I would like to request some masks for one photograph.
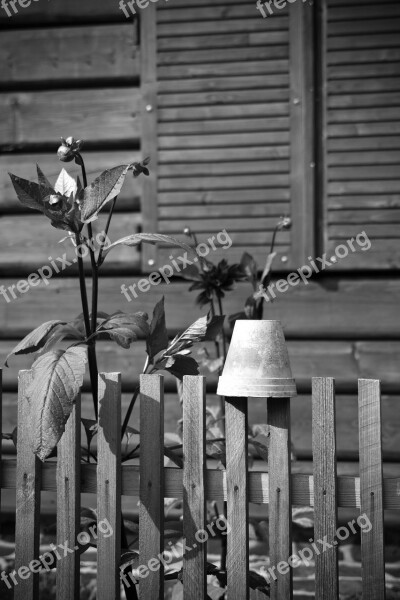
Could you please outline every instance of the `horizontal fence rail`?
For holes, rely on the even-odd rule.
[[[364,598],[375,600],[385,600],[384,534],[383,509],[400,510],[400,478],[382,477],[381,412],[380,383],[374,380],[359,380],[359,430],[360,476],[337,476],[335,398],[334,380],[329,378],[313,378],[312,385],[313,474],[291,473],[290,452],[290,400],[286,398],[265,399],[265,415],[270,437],[268,467],[262,472],[248,470],[248,398],[225,398],[227,460],[225,469],[207,468],[206,451],[206,382],[204,377],[196,376],[185,377],[183,387],[183,468],[164,467],[164,381],[161,375],[144,375],[141,379],[140,426],[140,464],[121,464],[121,379],[119,374],[99,374],[99,395],[98,456],[97,463],[82,462],[80,451],[80,402],[78,398],[58,446],[57,460],[41,463],[31,451],[30,405],[25,395],[32,374],[23,370],[19,379],[17,459],[2,459],[1,464],[1,489],[16,489],[16,569],[27,566],[39,556],[40,491],[57,493],[57,543],[77,549],[80,527],[81,493],[97,494],[97,521],[108,523],[114,535],[98,537],[98,599],[110,600],[120,598],[120,570],[121,546],[127,550],[121,527],[121,495],[139,498],[139,553],[141,565],[147,565],[164,552],[164,498],[183,499],[183,534],[189,551],[183,556],[183,600],[207,600],[207,544],[197,543],[196,533],[207,528],[207,500],[225,502],[229,527],[227,538],[227,600],[245,600],[250,598],[248,579],[249,502],[269,506],[270,565],[276,565],[289,560],[292,552],[291,527],[291,506],[314,506],[315,519],[314,538],[332,540],[332,549],[315,556],[315,576],[316,598],[330,600],[338,599],[337,508],[354,508],[367,516],[372,524],[372,531],[361,535]],[[72,600],[79,597],[80,549],[56,563],[57,600]],[[141,578],[134,597],[143,600],[164,598],[164,574],[162,568],[149,569],[145,578]],[[270,594],[273,600],[289,600],[293,598],[292,567],[271,582]],[[38,573],[15,585],[15,599],[36,600],[38,596]],[[130,567],[123,572],[125,579],[133,574]]]

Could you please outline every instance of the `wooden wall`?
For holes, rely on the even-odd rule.
[[[396,162],[400,155],[399,41],[400,19],[396,2],[361,0],[318,0],[315,11],[300,1],[264,20],[248,0],[159,0],[154,23],[151,19],[154,3],[142,14],[141,39],[139,25],[126,20],[116,0],[47,2],[40,0],[11,18],[0,14],[2,65],[0,77],[0,225],[1,285],[8,287],[57,256],[73,252],[42,216],[25,212],[15,198],[7,172],[33,178],[36,161],[51,179],[61,166],[56,157],[59,136],[73,135],[85,139],[87,167],[91,179],[104,168],[136,159],[153,149],[153,175],[149,183],[128,179],[118,203],[118,210],[110,234],[113,239],[144,227],[178,235],[188,225],[203,238],[226,227],[235,243],[231,251],[212,258],[238,260],[246,248],[263,262],[275,219],[284,213],[293,217],[293,231],[280,235],[276,268],[282,275],[304,263],[309,255],[319,256],[364,227],[377,247],[344,262],[336,269],[288,291],[266,307],[265,318],[282,320],[301,398],[292,401],[294,442],[304,458],[311,457],[310,412],[310,376],[335,376],[338,390],[339,457],[356,459],[356,390],[358,377],[382,377],[385,428],[384,445],[386,458],[399,459],[400,280],[398,276],[399,181]],[[121,294],[121,285],[137,282],[142,273],[166,261],[163,248],[156,251],[122,250],[105,263],[100,290],[100,310],[147,310],[150,314],[156,301],[165,293],[167,320],[172,335],[200,315],[187,284],[178,281],[150,291],[129,304]],[[5,357],[17,340],[45,319],[72,318],[80,312],[74,267],[8,304],[0,295],[0,358]],[[105,343],[99,345],[100,368],[123,371],[125,405],[145,359],[142,341],[127,352]],[[5,429],[15,424],[16,370],[30,366],[25,357],[13,359],[4,374],[6,400]],[[250,290],[243,284],[225,300],[227,314],[239,311]],[[174,394],[174,381],[167,379],[169,429],[179,411]],[[253,421],[265,420],[262,405],[255,403]],[[216,390],[213,380],[209,382],[210,394]],[[150,97],[154,110],[146,112]]]

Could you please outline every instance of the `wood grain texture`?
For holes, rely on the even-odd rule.
[[[360,460],[360,511],[369,521],[372,527],[370,531],[361,531],[361,556],[363,572],[363,599],[368,600],[385,600],[384,531],[382,453],[381,428],[381,410],[380,381],[361,379],[359,383],[359,438]]]
[[[30,562],[38,558],[39,554],[40,514],[41,463],[32,451],[31,442],[35,433],[31,428],[30,407],[27,397],[27,391],[32,379],[32,371],[20,371],[19,376],[18,415],[18,430],[17,435],[19,440],[16,471],[15,476],[16,498],[16,514],[15,537],[16,546],[15,559],[15,569],[17,573],[21,567],[27,568]],[[31,572],[26,579],[18,578],[18,585],[15,586],[14,595],[15,600],[37,600],[39,592],[39,580],[38,573]]]
[[[185,600],[205,600],[207,579],[206,572],[206,556],[207,546],[202,537],[197,537],[198,532],[205,533],[206,519],[206,499],[205,484],[206,452],[205,411],[206,404],[205,387],[206,382],[204,377],[190,376],[185,376],[183,384],[183,418],[184,422],[183,435],[183,535],[186,546],[193,549],[184,555],[183,566],[183,594]]]
[[[249,560],[248,493],[248,435],[247,398],[225,398],[226,453],[226,478],[227,500],[227,521],[231,530],[227,535],[227,594],[230,600],[247,600],[249,596],[248,571]]]
[[[335,540],[337,525],[337,480],[336,457],[335,397],[334,388],[334,380],[330,378],[313,378],[312,383],[313,460],[314,468],[314,540],[323,539],[331,543]],[[321,553],[315,554],[315,586],[316,596],[329,600],[338,600],[339,596],[338,561],[338,549],[335,545]]]
[[[0,76],[0,86],[6,88],[32,84],[50,87],[61,83],[78,81],[80,85],[89,80],[112,80],[116,83],[132,81],[139,77],[138,51],[135,45],[135,27],[130,23],[119,25],[102,25],[86,27],[69,27],[21,30],[16,34],[14,30],[1,32],[0,51],[3,57],[3,66]]]
[[[121,407],[120,399],[121,395],[121,377],[119,373],[100,373],[98,381],[98,395],[99,425],[97,437],[98,451],[97,478],[97,511],[98,529],[97,552],[97,595],[99,600],[107,600],[120,597],[120,584],[121,530]],[[99,523],[105,523],[108,529],[112,531],[112,535],[103,535]]]
[[[3,427],[3,373],[3,369],[0,369],[0,429],[1,433],[7,431]],[[2,482],[2,460],[0,460],[0,482]],[[0,517],[0,534],[1,536],[2,525],[1,514]],[[1,484],[0,486],[0,507],[1,505]],[[2,459],[3,454],[1,450],[0,455],[0,459]]]
[[[141,375],[140,382],[141,388],[140,395],[140,445],[140,489],[139,528],[139,545],[140,561],[141,565],[147,565],[151,559],[157,560],[158,555],[164,551],[164,450],[164,416],[163,377],[158,375]],[[139,581],[139,600],[145,600],[152,598],[161,600],[164,595],[164,574],[163,565],[160,564],[157,570],[151,572]]]
[[[357,462],[338,463],[338,468],[341,473],[338,477],[338,508],[360,508],[360,478],[354,475],[358,470],[359,466]],[[298,461],[293,465],[292,484],[292,506],[314,506],[313,466],[310,461]],[[400,463],[386,463],[385,468],[386,474],[383,481],[383,505],[385,510],[400,510],[400,501],[398,490],[400,480],[398,476]],[[268,505],[269,501],[269,473],[264,471],[250,471],[249,476],[249,502]],[[211,469],[206,470],[206,492],[208,500],[223,501],[227,500],[226,478],[224,472],[219,469]],[[140,485],[140,465],[122,465],[122,494],[129,498],[138,496]],[[183,488],[182,469],[164,467],[164,497],[171,498],[183,498]],[[81,493],[96,494],[97,484],[96,465],[84,463],[81,468]],[[2,490],[16,490],[16,463],[14,459],[4,460],[3,479]],[[56,465],[50,462],[44,464],[42,482],[42,491],[56,492]],[[54,514],[55,507],[54,503],[49,512]]]
[[[336,276],[311,282],[306,286],[301,283],[295,287],[290,287],[284,294],[276,294],[276,300],[268,305],[268,318],[281,320],[288,339],[352,340],[355,350],[359,349],[357,339],[370,340],[398,340],[400,336],[400,323],[397,317],[400,280],[391,277],[350,279]],[[46,305],[46,318],[72,320],[80,313],[77,298],[79,287],[75,278],[52,278],[47,286],[43,283],[24,294],[18,294],[15,301],[7,302],[2,293],[0,300],[0,339],[21,338],[43,321],[43,306]],[[188,291],[187,282],[153,286],[144,295],[137,289],[139,278],[119,277],[110,278],[105,277],[102,282],[99,309],[111,314],[119,309],[128,312],[141,310],[151,314],[154,306],[161,296],[165,295],[167,322],[171,334],[180,331],[203,314],[195,305],[196,294]],[[250,292],[250,285],[238,283],[235,293],[228,296],[224,305],[226,314],[232,314],[240,310]],[[129,286],[136,284],[133,290],[137,297],[130,293],[130,303],[121,292],[122,284]],[[17,283],[17,279],[5,279],[1,282],[6,288]],[[336,353],[336,346],[332,344],[332,352]],[[357,351],[351,360],[357,360]],[[323,374],[331,377],[331,371]],[[376,302],[378,296],[381,302]]]
[[[80,529],[80,508],[81,500],[80,493],[81,431],[81,400],[80,395],[77,399],[67,422],[64,433],[57,447],[57,544],[68,544],[68,548],[74,549]],[[58,561],[56,574],[57,600],[74,600],[79,597],[80,589],[80,552],[76,550]]]
[[[291,530],[292,508],[292,492],[290,464],[291,460],[290,411],[290,398],[267,398],[267,422],[269,426],[269,509],[269,543],[270,565],[277,567],[280,562],[286,562],[292,554],[292,535]],[[285,573],[279,572],[275,578],[270,579],[270,596],[272,600],[291,599],[293,590],[292,568]]]
[[[7,149],[22,148],[27,144],[53,144],[60,138],[60,134],[68,135],[72,123],[83,139],[87,142],[92,142],[124,140],[133,146],[138,143],[141,134],[139,113],[140,93],[137,87],[118,88],[118,94],[111,88],[103,88],[100,93],[87,90],[20,92],[0,94],[0,109],[3,116],[0,127],[1,143],[2,147]]]
[[[290,119],[291,153],[290,178],[292,207],[291,214],[293,222],[292,247],[291,251],[298,261],[306,261],[308,256],[314,252],[314,227],[313,221],[315,213],[314,200],[314,167],[313,146],[314,100],[313,96],[314,76],[312,65],[313,55],[313,8],[301,2],[297,2],[292,6],[289,14],[290,32]]]
[[[141,111],[142,133],[141,145],[143,156],[151,158],[151,172],[150,177],[145,177],[143,184],[142,214],[143,218],[143,232],[158,232],[157,198],[158,178],[158,122],[159,118],[158,101],[157,42],[157,13],[155,4],[151,3],[141,15],[140,21],[141,41],[141,59],[140,63],[141,79]],[[157,260],[157,245],[144,244],[142,249],[141,266],[143,272],[151,272]]]

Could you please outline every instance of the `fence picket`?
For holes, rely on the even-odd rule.
[[[17,457],[16,486],[16,518],[15,541],[16,545],[15,560],[15,569],[18,573],[20,569],[25,568],[24,571],[28,571],[28,565],[39,556],[41,469],[41,461],[32,453],[31,443],[32,429],[30,415],[30,406],[26,396],[27,389],[32,379],[32,371],[20,371],[18,386],[18,422],[17,439],[19,439]],[[15,600],[37,600],[39,591],[39,581],[37,572],[31,572],[26,579],[17,576],[18,585],[15,586],[14,596]]]
[[[120,599],[120,584],[121,528],[121,377],[119,373],[101,373],[98,380],[98,396],[99,420],[98,437],[97,494],[97,517],[98,525],[105,522],[107,529],[111,530],[113,534],[106,537],[98,527],[97,554],[97,600]]]
[[[334,380],[330,378],[312,378],[312,427],[313,449],[314,501],[314,539],[326,539],[330,544],[335,543],[331,548],[319,554],[315,553],[315,597],[327,600],[338,600],[339,596],[338,579],[338,547],[335,539],[337,527],[337,489],[335,403]]]
[[[162,599],[164,595],[163,568],[162,563],[157,570],[148,570],[149,563],[153,558],[153,563],[164,550],[164,410],[163,377],[159,375],[141,375],[140,384],[140,493],[139,526],[139,546],[140,562],[146,569],[143,573],[144,577],[140,579],[139,588],[139,596],[141,600],[155,599]]]
[[[280,562],[288,560],[292,553],[291,516],[291,479],[290,472],[291,452],[290,429],[290,398],[267,398],[267,421],[270,433],[269,460],[269,551],[271,568],[277,569]],[[292,596],[292,569],[290,568],[286,573],[274,572],[270,580],[270,594],[271,600],[290,600]]]
[[[74,600],[79,597],[80,583],[80,554],[76,540],[80,530],[80,492],[81,428],[81,404],[79,395],[66,425],[65,431],[58,445],[57,476],[57,544],[68,544],[68,548],[76,550],[58,560],[56,578],[57,600]]]
[[[195,534],[201,530],[205,530],[206,520],[205,475],[206,460],[205,455],[205,404],[206,382],[205,377],[191,376],[185,376],[183,391],[183,454],[184,458],[183,471],[183,536],[185,540],[185,546],[194,549],[185,554],[183,564],[183,594],[184,600],[205,600],[206,594],[206,543],[199,542]]]
[[[227,536],[227,594],[228,600],[248,600],[249,596],[248,574],[249,554],[248,509],[248,421],[247,398],[225,398],[226,451],[226,474],[227,496],[227,519],[230,531]]]
[[[359,379],[359,433],[361,514],[365,513],[372,525],[372,529],[368,532],[361,532],[361,552],[363,575],[363,600],[385,600],[384,532],[383,509],[382,445],[381,438],[381,407],[380,380]]]

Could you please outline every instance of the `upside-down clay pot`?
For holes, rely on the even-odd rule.
[[[237,320],[235,325],[223,372],[219,380],[217,393],[222,396],[237,397],[278,397],[285,398],[292,397],[297,395],[295,380],[293,378],[283,331],[280,321],[256,320]]]

